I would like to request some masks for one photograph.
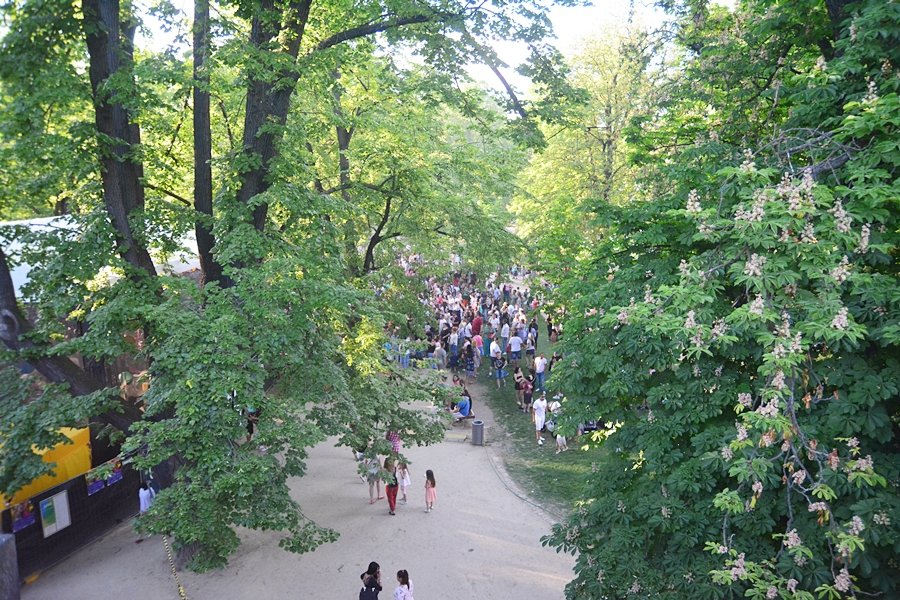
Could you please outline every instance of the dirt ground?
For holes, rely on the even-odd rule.
[[[403,449],[411,461],[411,487],[408,505],[398,504],[397,516],[389,516],[386,499],[369,505],[367,485],[356,476],[356,464],[348,448],[336,448],[331,440],[311,450],[308,475],[292,482],[293,493],[310,518],[341,533],[338,541],[301,556],[280,550],[276,534],[251,531],[242,532],[243,543],[226,569],[205,574],[180,573],[181,581],[190,600],[281,598],[327,600],[355,599],[359,593],[359,575],[373,559],[382,566],[384,590],[380,597],[391,598],[397,569],[407,569],[414,583],[417,600],[561,600],[565,584],[571,579],[574,558],[540,546],[539,538],[550,531],[551,517],[525,499],[502,470],[502,459],[496,447],[469,444],[469,425],[448,430],[444,441],[431,447]],[[177,599],[178,594],[161,538],[155,537],[136,545],[132,527],[123,525],[43,574],[22,590],[23,600],[92,599],[150,600]],[[424,471],[430,468],[435,472],[438,496],[433,513],[424,513]],[[492,417],[476,395],[476,413],[486,421],[486,441],[490,443],[495,433]]]

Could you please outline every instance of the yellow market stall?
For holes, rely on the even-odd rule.
[[[44,491],[85,473],[91,470],[91,456],[89,428],[64,428],[60,431],[72,442],[58,444],[52,448],[35,451],[42,456],[45,463],[55,463],[54,469],[55,475],[46,474],[35,479],[17,492],[10,499],[0,493],[0,510],[8,508],[13,505],[19,504]]]

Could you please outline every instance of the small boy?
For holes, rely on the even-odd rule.
[[[497,388],[500,389],[505,383],[504,379],[506,375],[504,368],[506,364],[506,359],[501,355],[495,358],[493,363],[497,385]]]

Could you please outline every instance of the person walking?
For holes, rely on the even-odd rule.
[[[535,359],[534,361],[535,391],[544,391],[545,378],[548,362],[544,354],[540,353]]]
[[[398,466],[397,473],[402,503],[407,504],[407,491],[411,484],[408,466],[405,462],[401,462]]]
[[[532,416],[535,429],[536,438],[539,446],[543,446],[544,439],[541,434],[545,424],[547,405],[546,394],[543,392],[539,398],[533,402],[532,409]]]
[[[370,562],[367,570],[360,575],[362,583],[362,587],[359,594],[359,600],[378,600],[378,594],[382,591],[380,565],[376,562]]]
[[[436,483],[433,471],[429,469],[425,474],[425,494],[426,508],[425,512],[429,513],[432,511],[436,497]]]
[[[139,492],[139,510],[140,514],[146,513],[151,507],[155,499],[155,491],[149,486],[147,482],[141,481]]]
[[[401,569],[397,573],[397,577],[398,585],[393,594],[393,600],[414,600],[413,595],[413,591],[414,587],[406,570]]]
[[[396,503],[398,491],[398,485],[396,469],[392,458],[389,457],[385,459],[384,465],[384,469],[387,474],[388,479],[385,488],[385,492],[387,497],[389,508],[389,514],[393,516],[395,513]]]
[[[378,500],[382,498],[381,491],[381,480],[379,476],[379,462],[377,457],[372,457],[366,461],[366,477],[369,488],[370,504],[374,504]]]
[[[493,359],[493,366],[496,378],[497,388],[499,389],[503,386],[505,386],[505,378],[507,374],[504,368],[506,366],[506,362],[505,358],[501,354],[497,358]]]
[[[526,380],[525,376],[521,368],[515,365],[513,376],[514,385],[518,407],[521,411],[524,407],[524,384]]]

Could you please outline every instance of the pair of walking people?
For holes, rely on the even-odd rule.
[[[402,493],[401,499],[404,504],[407,500],[407,490],[410,484],[409,471],[406,463],[395,464],[393,457],[387,457],[383,464],[383,471],[387,476],[385,483],[385,492],[388,502],[390,515],[395,515],[398,493]],[[380,489],[382,478],[378,465],[377,460],[370,460],[367,477],[369,485],[370,504],[381,498]],[[376,498],[375,493],[376,489],[378,493]]]
[[[369,565],[366,571],[360,575],[362,586],[359,593],[359,600],[378,600],[379,594],[383,589],[381,581],[381,573],[379,563],[372,561]],[[398,571],[396,576],[398,584],[393,593],[393,600],[414,600],[413,595],[414,586],[406,570],[402,569]]]

